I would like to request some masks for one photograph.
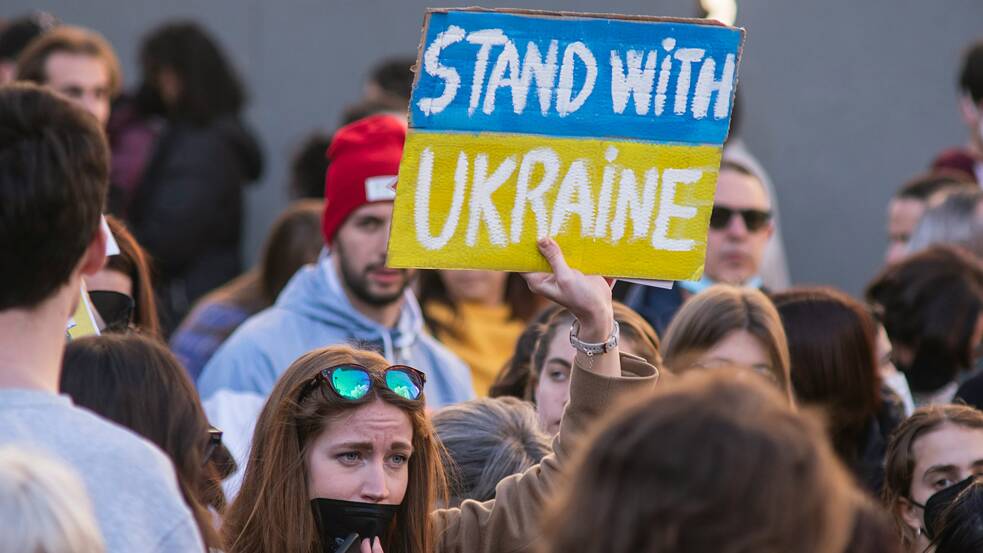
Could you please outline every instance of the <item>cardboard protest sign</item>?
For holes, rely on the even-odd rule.
[[[96,319],[96,311],[90,301],[84,282],[80,287],[78,304],[72,317],[69,319],[66,331],[70,339],[74,340],[80,338],[87,336],[100,334],[98,321]]]
[[[744,31],[706,21],[539,12],[451,9],[428,11],[410,108],[410,128],[400,169],[388,261],[391,267],[472,268],[524,271],[549,270],[534,243],[542,236],[555,236],[571,265],[587,273],[636,278],[698,279],[702,273],[706,236],[723,142],[727,137]]]

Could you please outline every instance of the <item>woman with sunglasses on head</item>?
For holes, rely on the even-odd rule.
[[[435,510],[436,499],[447,492],[438,452],[440,447],[426,412],[424,375],[406,366],[391,366],[378,354],[337,346],[316,350],[297,360],[279,379],[257,422],[242,487],[227,516],[223,530],[228,553],[294,553],[299,552],[424,553],[529,551],[539,544],[538,516],[544,500],[556,486],[560,470],[585,427],[622,394],[654,385],[656,369],[640,360],[618,357],[618,326],[614,323],[609,285],[600,277],[586,276],[567,266],[556,242],[544,239],[539,245],[554,273],[525,275],[530,289],[566,307],[578,321],[570,333],[579,350],[571,380],[571,400],[552,454],[524,473],[506,478],[497,486],[496,499],[486,502],[464,501],[459,508]]]
[[[169,350],[157,340],[135,334],[123,335],[104,334],[72,341],[66,347],[59,390],[72,398],[73,403],[132,430],[152,442],[167,454],[175,466],[179,488],[197,523],[205,544],[211,550],[222,549],[214,517],[224,512],[225,500],[220,484],[220,479],[232,472],[227,465],[231,458],[221,445],[219,431],[210,427],[196,391],[185,370]]]

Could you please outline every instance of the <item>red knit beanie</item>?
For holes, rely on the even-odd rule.
[[[395,115],[375,115],[353,122],[337,131],[328,149],[329,168],[326,174],[325,189],[325,205],[322,227],[325,243],[330,246],[336,233],[352,212],[365,204],[385,201],[392,202],[395,197],[395,184],[407,131],[407,123]]]

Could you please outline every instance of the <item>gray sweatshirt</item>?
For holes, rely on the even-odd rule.
[[[0,445],[18,445],[46,452],[68,464],[80,474],[91,499],[109,553],[185,553],[204,552],[204,547],[194,520],[179,491],[173,466],[160,450],[134,433],[73,405],[68,397],[40,391],[20,389],[0,389]]]

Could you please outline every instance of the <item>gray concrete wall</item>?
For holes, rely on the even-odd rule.
[[[925,167],[936,151],[965,140],[956,108],[955,81],[959,52],[966,43],[983,35],[983,3],[979,0],[822,0],[739,0],[738,23],[749,30],[739,86],[744,102],[743,138],[769,171],[778,191],[792,276],[796,282],[829,283],[857,294],[879,266],[884,246],[884,207],[893,190],[909,176]],[[29,9],[47,9],[67,22],[91,27],[105,34],[119,51],[128,84],[136,80],[136,52],[141,36],[153,26],[171,18],[191,16],[211,28],[231,55],[250,88],[252,100],[247,116],[260,135],[269,161],[263,181],[250,192],[246,249],[251,258],[269,225],[286,201],[285,178],[290,153],[300,139],[315,128],[332,129],[343,107],[358,98],[368,66],[382,56],[416,52],[424,7],[431,3],[420,0],[197,0],[50,0],[3,0],[0,17],[11,17]],[[541,0],[521,2],[485,1],[481,5],[683,16],[693,16],[695,0]],[[469,5],[477,2],[441,1],[431,5]]]

